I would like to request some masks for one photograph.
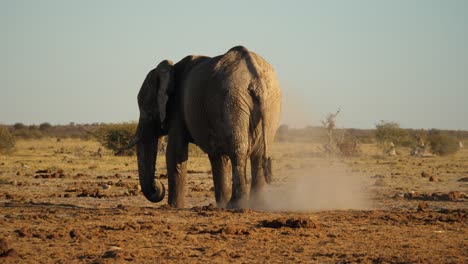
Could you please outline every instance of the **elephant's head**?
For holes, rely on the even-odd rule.
[[[141,188],[146,198],[152,202],[159,202],[165,197],[165,188],[163,184],[155,179],[155,165],[157,156],[158,138],[167,134],[166,128],[167,118],[167,107],[169,96],[173,90],[174,84],[174,80],[173,62],[165,60],[160,63],[156,68],[149,72],[138,94],[138,102],[140,114],[139,121],[135,138],[130,145],[137,145],[138,170]]]

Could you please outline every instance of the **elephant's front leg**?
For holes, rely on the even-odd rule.
[[[229,158],[226,156],[213,155],[209,155],[210,162],[212,167],[213,178],[215,193],[216,202],[218,208],[222,208],[226,207],[231,195],[229,188],[230,187],[231,173],[231,164]]]
[[[188,142],[183,135],[177,131],[173,131],[169,133],[167,149],[166,156],[166,162],[168,177],[169,196],[168,200],[168,204],[172,207],[179,208],[183,208],[185,203],[185,191],[188,153]]]

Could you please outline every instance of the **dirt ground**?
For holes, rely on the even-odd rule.
[[[274,183],[265,192],[266,203],[254,209],[230,210],[215,208],[213,186],[208,159],[203,156],[190,157],[185,209],[171,209],[166,206],[166,201],[156,204],[149,203],[139,191],[136,157],[113,157],[110,152],[104,150],[102,158],[97,155],[98,143],[92,141],[44,139],[18,142],[15,154],[0,157],[0,263],[7,263],[285,263],[468,263],[468,149],[462,149],[452,157],[411,157],[404,149],[398,157],[384,157],[375,145],[362,145],[363,155],[351,158],[326,157],[319,152],[316,145],[305,143],[274,143],[273,148]],[[158,162],[158,175],[166,186],[164,158],[160,155]]]

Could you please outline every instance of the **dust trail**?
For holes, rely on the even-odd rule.
[[[305,171],[298,170],[294,171],[283,171],[279,176],[283,182],[280,182],[274,185],[266,186],[262,201],[252,205],[253,209],[268,211],[311,211],[344,209],[370,209],[371,204],[367,197],[366,184],[358,176],[347,173],[345,169],[341,167],[329,167],[331,168],[308,169]]]

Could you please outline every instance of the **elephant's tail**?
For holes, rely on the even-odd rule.
[[[267,129],[265,108],[263,106],[263,100],[259,100],[261,101],[261,124],[262,128],[263,148],[264,152],[263,153],[263,168],[265,179],[268,184],[270,184],[272,180],[272,162],[271,158],[269,154]]]
[[[272,162],[269,151],[268,133],[269,129],[269,123],[267,118],[267,112],[265,103],[265,99],[267,96],[267,92],[266,94],[265,89],[266,85],[263,79],[257,79],[257,81],[253,83],[255,85],[251,85],[250,90],[251,93],[258,103],[260,110],[260,118],[262,133],[263,153],[262,166],[264,173],[265,179],[267,183],[271,183],[272,179]]]

